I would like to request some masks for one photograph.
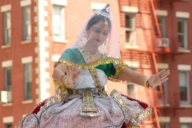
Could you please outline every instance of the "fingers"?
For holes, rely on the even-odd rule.
[[[168,71],[165,72],[161,75],[159,76],[163,79],[166,78],[170,73],[169,69]]]
[[[82,71],[78,71],[76,75],[75,76],[74,80],[76,81],[79,76],[81,72]]]
[[[162,71],[158,73],[160,80],[162,81],[167,78],[167,77],[170,73],[170,70],[162,70]]]
[[[166,78],[162,80],[162,83],[168,80],[168,78]]]
[[[158,75],[160,76],[166,71],[164,70],[163,70],[159,72]]]

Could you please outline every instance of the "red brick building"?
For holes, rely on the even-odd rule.
[[[191,13],[192,0],[179,1],[169,0],[161,0],[155,1],[155,10],[151,8],[153,4],[149,0],[88,0],[84,1],[72,0],[1,0],[0,3],[0,56],[0,61],[1,65],[0,72],[0,89],[3,102],[0,103],[0,127],[4,128],[14,126],[21,120],[24,115],[30,113],[33,108],[40,102],[49,97],[55,94],[55,88],[52,81],[52,75],[54,64],[58,59],[64,50],[72,45],[76,40],[83,24],[95,9],[99,9],[106,4],[109,3],[118,26],[121,38],[121,44],[122,58],[132,69],[145,74],[149,76],[155,73],[155,64],[151,52],[155,50],[155,54],[158,59],[157,66],[160,69],[171,69],[171,74],[168,81],[164,84],[163,99],[158,98],[163,95],[153,93],[159,91],[148,91],[142,87],[129,83],[114,83],[109,81],[106,88],[108,93],[114,88],[118,89],[120,92],[151,103],[153,107],[158,109],[158,120],[166,128],[190,128],[192,124],[192,95],[191,80],[192,76],[191,67],[192,63],[191,59],[192,41],[190,34],[192,32]],[[142,123],[142,126],[151,128],[156,125],[157,119],[154,112],[152,118]],[[159,20],[159,24],[162,35],[161,37],[155,27],[155,15]],[[159,38],[159,46],[156,45],[156,38]],[[160,48],[160,46],[168,46],[168,48]],[[138,58],[132,58],[132,55],[138,56]],[[147,55],[150,59],[147,61]]]

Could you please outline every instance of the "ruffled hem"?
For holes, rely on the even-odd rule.
[[[116,104],[114,108],[113,109],[113,113],[117,112],[118,119],[120,118],[122,118],[113,125],[108,125],[107,127],[111,128],[112,127],[120,128],[123,124],[124,122],[126,125],[130,125],[132,126],[143,120],[149,116],[151,112],[151,108],[149,104],[128,97],[119,93],[116,90],[111,92],[111,97]],[[18,126],[18,128],[25,128],[26,125],[34,124],[33,126],[37,127],[35,128],[40,128],[41,124],[45,122],[46,119],[44,118],[44,117],[48,116],[48,117],[51,116],[46,113],[51,113],[49,112],[58,106],[63,106],[67,108],[65,111],[69,110],[68,109],[67,106],[73,105],[72,101],[76,103],[77,102],[78,102],[80,103],[75,105],[78,105],[83,103],[79,102],[81,99],[74,99],[70,101],[66,101],[62,101],[59,96],[54,96],[42,102],[29,114],[22,120]],[[129,111],[131,110],[126,110],[126,108],[130,109],[124,101],[127,102],[128,100],[130,101],[137,102],[143,109],[143,110],[130,116],[132,112]],[[62,109],[57,113],[60,117],[59,113],[62,114],[63,114]],[[116,118],[114,117],[111,119],[115,120]],[[99,120],[101,124],[103,121]],[[47,118],[49,120],[51,120],[51,118]],[[108,122],[106,121],[110,122],[110,120],[104,121]],[[100,104],[99,102],[96,104]],[[44,115],[43,120],[42,117]],[[86,120],[84,116],[83,118]],[[105,109],[105,106],[104,108],[101,109]],[[52,118],[53,120],[55,117]],[[126,97],[127,101],[125,99]],[[33,120],[32,118],[33,116]]]

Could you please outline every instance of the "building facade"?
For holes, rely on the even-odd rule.
[[[192,30],[191,16],[192,12],[192,0],[174,1],[157,0],[155,10],[151,10],[152,6],[149,0],[87,0],[80,1],[76,0],[10,0],[0,0],[0,56],[0,61],[1,65],[0,70],[0,89],[1,93],[0,112],[0,127],[4,128],[9,128],[16,125],[26,114],[30,113],[37,104],[56,93],[52,77],[52,73],[54,69],[54,64],[67,47],[68,49],[76,40],[84,23],[95,10],[101,8],[107,4],[110,4],[114,16],[120,33],[122,58],[129,66],[132,69],[145,74],[149,76],[155,73],[155,68],[154,60],[148,61],[144,55],[154,50],[159,59],[156,64],[159,70],[166,69],[171,69],[171,74],[168,81],[163,84],[163,99],[161,94],[156,95],[153,91],[148,91],[142,87],[129,82],[124,82],[116,83],[109,81],[106,87],[107,92],[110,93],[112,89],[116,89],[122,93],[141,100],[151,103],[153,107],[157,107],[159,111],[158,116],[159,121],[164,128],[192,128],[192,88],[190,88],[192,75],[191,68],[192,63],[191,59],[192,41],[190,34]],[[148,120],[142,122],[142,126],[148,128],[156,127],[157,118],[153,115],[154,121]],[[160,37],[155,22],[155,15],[158,19],[158,24],[162,34]],[[160,39],[159,44],[156,46],[156,38]],[[139,58],[132,58],[132,55],[136,56]]]

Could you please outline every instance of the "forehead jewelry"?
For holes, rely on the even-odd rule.
[[[108,26],[108,22],[107,22],[106,18],[104,18],[105,20],[104,24]]]

